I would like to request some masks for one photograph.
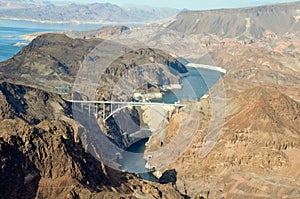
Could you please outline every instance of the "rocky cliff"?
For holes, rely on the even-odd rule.
[[[71,108],[69,104],[63,100],[60,96],[42,91],[38,89],[3,82],[0,86],[1,90],[0,101],[1,110],[0,127],[0,152],[1,156],[0,161],[1,168],[0,183],[1,188],[0,193],[0,198],[139,198],[143,197],[168,198],[183,198],[173,185],[161,185],[143,181],[137,176],[113,170],[106,166],[86,151],[86,148],[80,138],[80,129],[83,130],[80,126],[78,122],[73,120],[71,116]]]
[[[1,120],[8,119],[20,119],[24,121],[29,124],[37,124],[46,119],[51,120],[55,120],[59,119],[60,115],[69,114],[71,112],[67,109],[67,105],[60,97],[54,97],[54,95],[46,92],[25,86],[21,86],[5,82],[0,84],[0,93],[1,101],[0,118]]]

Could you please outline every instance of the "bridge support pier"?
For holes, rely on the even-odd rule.
[[[95,107],[95,116],[97,120],[98,118],[98,104],[95,103],[94,105]]]
[[[103,107],[103,118],[102,116],[103,122],[105,122],[105,107],[106,109],[105,104],[104,102]]]

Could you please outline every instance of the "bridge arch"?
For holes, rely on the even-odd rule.
[[[103,122],[106,122],[107,120],[108,119],[118,112],[126,108],[134,107],[138,107],[136,106],[141,107],[146,105],[133,105],[135,106],[131,105],[126,105],[124,106],[123,106],[112,111],[111,112],[109,115],[104,118],[103,117]]]

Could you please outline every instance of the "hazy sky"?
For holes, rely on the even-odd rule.
[[[69,2],[84,3],[91,3],[95,2],[104,3],[108,2],[122,6],[125,5],[145,5],[155,7],[170,7],[182,9],[184,8],[193,9],[209,9],[220,8],[241,7],[252,6],[282,2],[292,2],[296,0],[113,0],[109,1],[101,0],[68,0]],[[65,0],[49,0],[53,2],[61,2],[65,3],[67,1]]]

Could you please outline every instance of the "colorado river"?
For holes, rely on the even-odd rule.
[[[128,153],[124,154],[123,158],[121,162],[123,166],[123,169],[127,170],[132,171],[133,169],[137,171],[141,171],[145,170],[145,166],[146,162],[143,158],[143,154],[145,149],[145,143],[149,140],[147,139],[143,139],[129,147],[127,150],[129,152],[135,153],[137,155],[133,156],[132,154]],[[150,173],[140,173],[141,177],[146,180],[151,181],[157,182],[158,180]]]

